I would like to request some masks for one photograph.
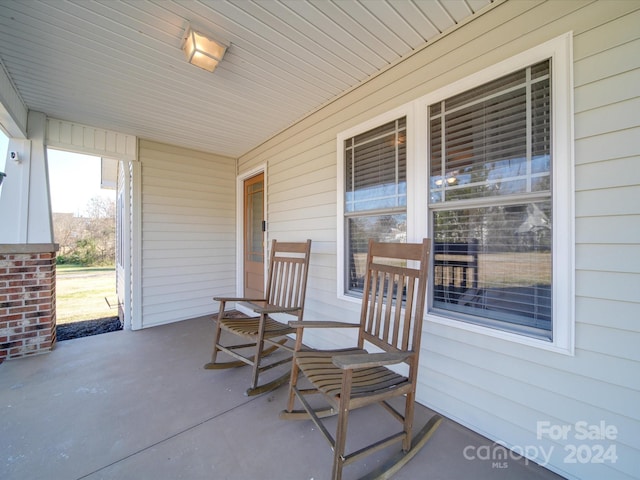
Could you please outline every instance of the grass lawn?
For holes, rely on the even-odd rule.
[[[116,286],[115,267],[83,267],[68,265],[56,265],[56,319],[58,325],[62,324],[117,316],[115,284]],[[106,296],[114,307],[110,309],[105,300]]]

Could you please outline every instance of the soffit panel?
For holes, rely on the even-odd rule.
[[[242,155],[295,122],[397,62],[474,13],[490,5],[491,0],[393,0],[374,2],[314,0],[227,1],[205,0],[184,2],[175,0],[119,2],[105,0],[24,2],[10,0],[0,3],[0,59],[26,106],[49,117],[122,132],[155,141],[236,157]],[[184,32],[189,23],[229,45],[226,56],[213,74],[187,64],[181,49]]]

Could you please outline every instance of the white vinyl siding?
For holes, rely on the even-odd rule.
[[[640,295],[640,169],[640,118],[638,114],[640,65],[640,3],[617,1],[527,2],[509,1],[499,4],[480,17],[445,36],[284,131],[239,160],[240,173],[260,164],[267,164],[269,236],[311,238],[313,242],[305,318],[358,321],[359,304],[336,298],[337,256],[342,255],[342,247],[336,243],[338,225],[344,220],[339,216],[336,135],[570,31],[573,36],[574,79],[575,239],[570,255],[575,255],[575,356],[566,355],[430,321],[425,323],[418,401],[509,447],[555,447],[548,468],[572,479],[633,479],[640,470],[640,359]],[[616,440],[605,442],[616,446],[618,460],[614,463],[566,463],[567,445],[582,444],[570,436],[565,440],[537,439],[536,428],[538,420],[570,426],[581,420],[595,425],[602,421],[619,429]],[[305,336],[305,340],[318,347],[344,347],[346,332],[332,332]],[[409,241],[428,234],[425,210],[408,205],[408,218],[416,228],[408,232]],[[417,192],[409,174],[408,190],[424,196],[422,205],[426,205],[426,193]],[[528,451],[529,456],[542,463],[540,452]],[[415,146],[426,145],[426,138],[417,138]],[[427,177],[416,165],[415,176]],[[295,231],[296,224],[309,230]]]
[[[145,141],[140,141],[140,158],[142,169],[142,301],[142,328],[196,317],[217,312],[217,307],[211,298],[215,295],[235,295],[235,165],[233,159]]]

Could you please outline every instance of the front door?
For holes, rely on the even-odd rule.
[[[244,297],[260,298],[264,297],[264,174],[261,173],[244,181]]]

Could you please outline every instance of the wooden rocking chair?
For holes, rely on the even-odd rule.
[[[289,371],[274,380],[259,386],[258,381],[260,373],[291,361],[293,348],[287,345],[288,335],[295,332],[294,328],[273,318],[273,314],[287,314],[301,321],[303,316],[311,244],[311,240],[299,243],[278,242],[274,239],[271,249],[265,298],[223,297],[213,297],[220,305],[217,321],[211,361],[204,366],[205,369],[223,369],[249,365],[253,367],[251,383],[246,395],[256,395],[277,388],[289,379]],[[252,309],[258,316],[248,318],[226,317],[225,307],[228,302],[238,302]],[[222,329],[252,342],[248,343],[224,345],[220,342]],[[292,352],[285,357],[269,362],[264,359],[279,348]],[[233,361],[219,362],[218,352],[223,352],[237,359]]]
[[[433,416],[416,436],[412,438],[414,405],[431,242],[426,238],[422,244],[369,243],[360,324],[314,321],[290,322],[297,332],[287,409],[280,414],[283,419],[311,419],[328,440],[334,452],[332,480],[341,479],[343,467],[365,456],[379,451],[397,442],[402,442],[402,450],[365,478],[388,478],[408,462],[427,441],[443,419],[438,415]],[[401,430],[352,453],[345,454],[347,427],[350,410],[377,403],[403,425]],[[322,328],[359,327],[357,348],[338,351],[321,351],[305,349],[302,345],[303,328]],[[305,397],[310,394],[321,394],[330,405],[326,409],[314,409]],[[338,413],[336,434],[334,438],[321,419]],[[396,409],[387,401],[396,396],[405,396],[404,412]],[[386,367],[404,362],[408,365],[408,374],[401,374]],[[293,410],[296,396],[305,410]],[[370,344],[381,353],[369,353],[364,348]],[[306,377],[305,387],[298,387],[299,381],[303,379],[301,373]]]

